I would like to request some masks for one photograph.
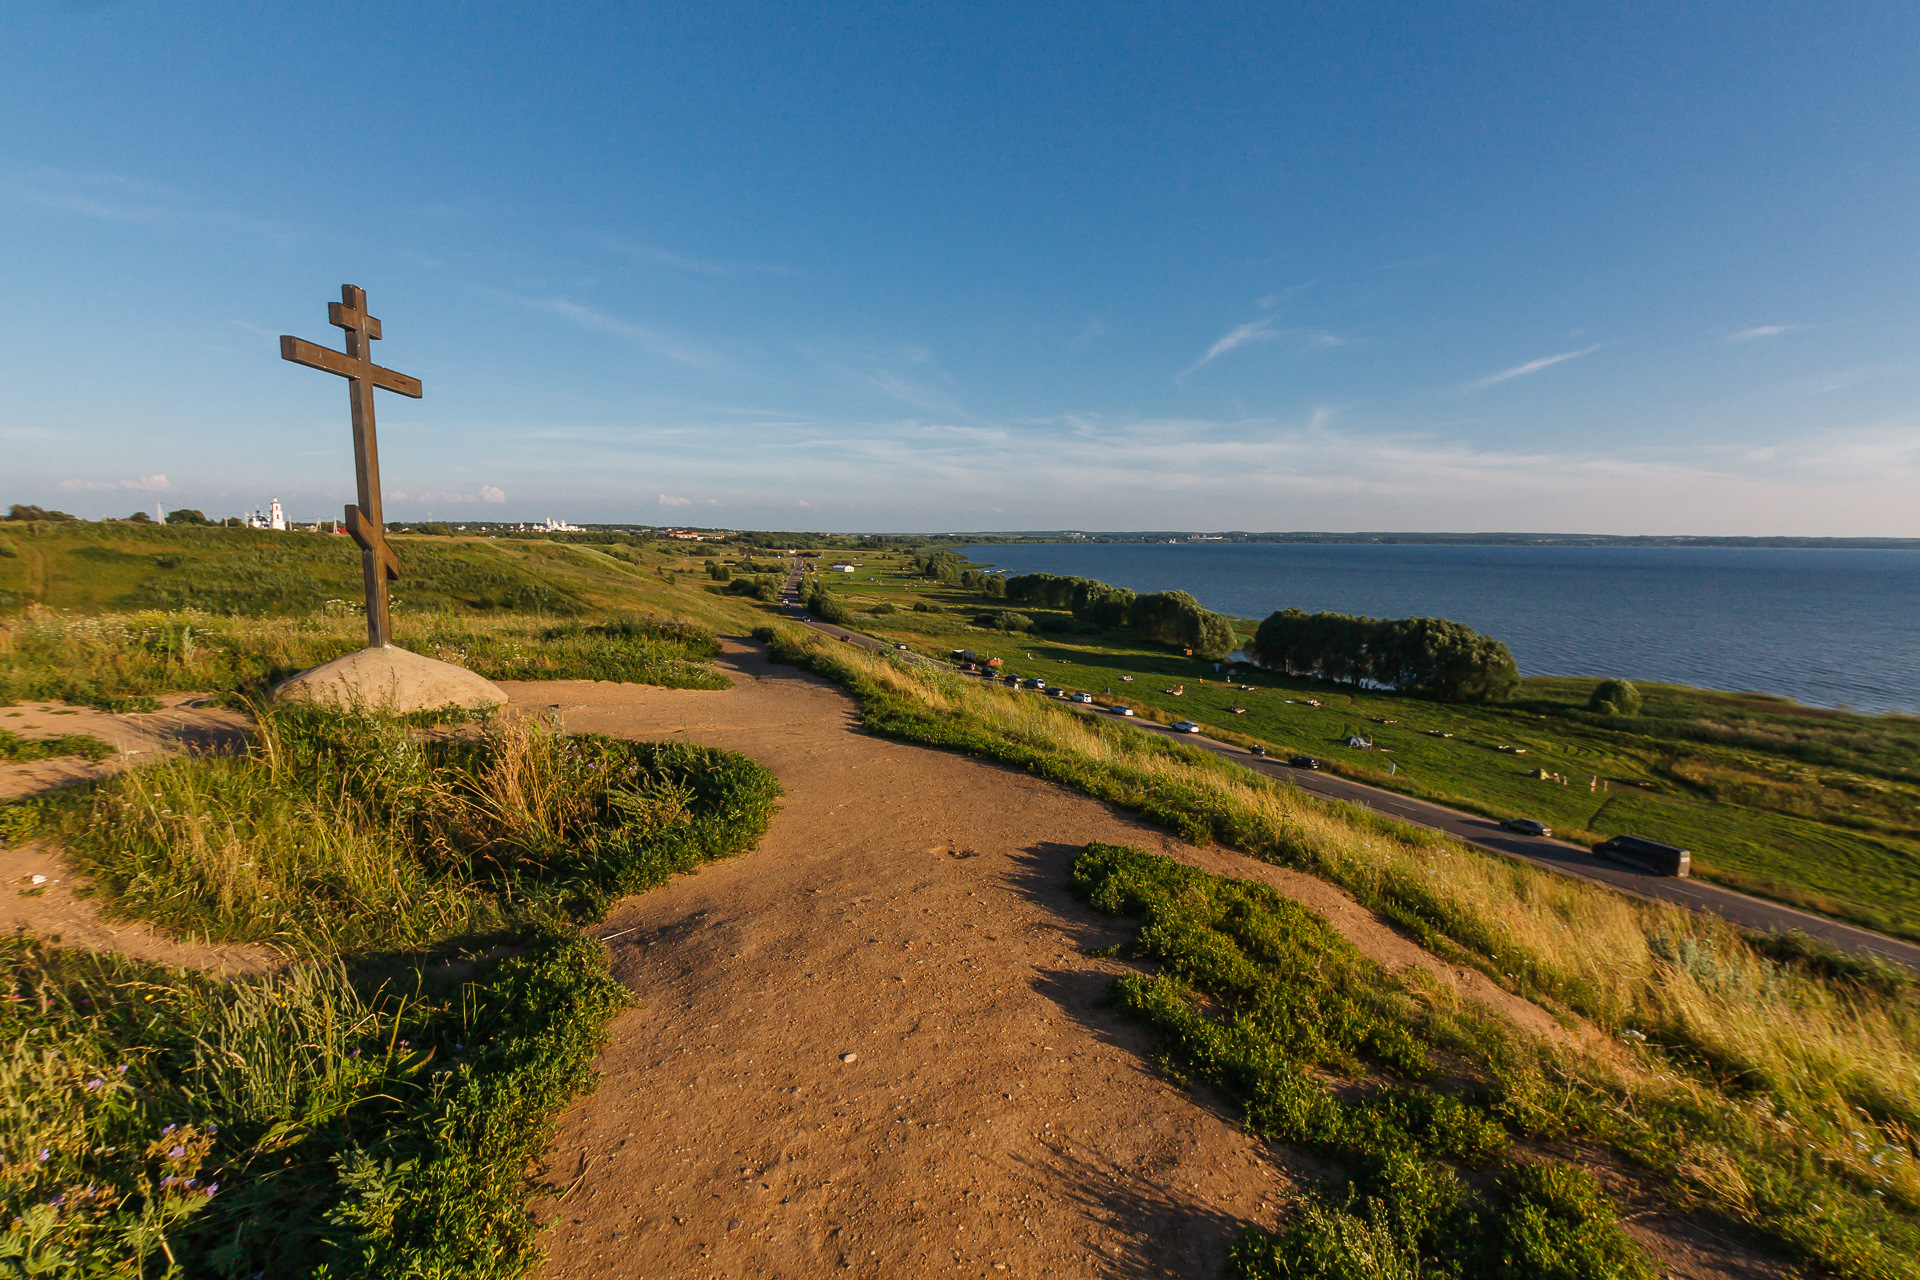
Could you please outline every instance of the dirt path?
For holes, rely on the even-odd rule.
[[[51,943],[100,951],[118,951],[133,958],[233,975],[263,971],[280,962],[279,954],[267,947],[210,945],[170,937],[139,921],[110,922],[102,918],[94,902],[83,896],[84,880],[74,875],[55,841],[40,839],[0,849],[0,932],[32,935]],[[97,763],[73,756],[0,765],[0,799],[34,794],[60,786],[96,779],[179,750],[230,750],[242,741],[250,723],[245,716],[213,706],[203,694],[164,695],[158,712],[119,715],[56,703],[33,702],[0,708],[0,726],[29,739],[88,732],[116,749],[117,754]]]
[[[730,692],[689,692],[576,682],[506,684],[518,709],[563,715],[567,730],[688,738],[746,753],[774,770],[789,793],[783,811],[758,850],[619,905],[599,932],[640,1005],[615,1021],[598,1092],[565,1114],[549,1156],[549,1178],[567,1191],[542,1207],[558,1219],[543,1277],[905,1275],[1213,1276],[1240,1227],[1272,1223],[1288,1192],[1288,1171],[1222,1114],[1152,1073],[1143,1036],[1098,1003],[1118,963],[1083,955],[1129,932],[1072,900],[1063,883],[1078,848],[1094,838],[1164,850],[1211,869],[1268,880],[1310,904],[1392,969],[1414,965],[1550,1034],[1562,1034],[1545,1012],[1434,960],[1329,885],[1216,850],[1196,850],[1081,796],[997,767],[864,734],[840,691],[731,642],[722,663],[737,682]],[[1713,1274],[1719,1267],[1681,1265],[1676,1274]]]

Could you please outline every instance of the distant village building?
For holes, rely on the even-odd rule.
[[[284,531],[288,528],[282,507],[275,496],[270,502],[269,510],[263,515],[258,509],[245,518],[246,527]]]

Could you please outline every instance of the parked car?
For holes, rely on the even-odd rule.
[[[894,646],[895,650],[900,651],[904,651],[908,649],[908,645],[903,642],[896,642]]]
[[[1184,720],[1173,723],[1170,727],[1174,731],[1180,733],[1195,734],[1200,732],[1201,726],[1195,722]]]
[[[1297,755],[1290,758],[1289,763],[1290,767],[1306,770],[1319,770],[1321,766],[1318,759],[1310,756],[1302,755]]]
[[[1111,713],[1122,716],[1134,716],[1135,713],[1132,708],[1122,705],[1112,705],[1108,709]]]
[[[1044,691],[1048,686],[1044,680],[1037,678],[1029,678],[1021,682],[1024,686],[1037,690]]]
[[[1536,837],[1549,837],[1553,834],[1551,828],[1545,824],[1531,818],[1511,818],[1502,821],[1499,825],[1508,830]]]
[[[1632,835],[1619,835],[1594,845],[1593,852],[1598,856],[1621,862],[1658,875],[1686,877],[1690,874],[1690,850]]]
[[[1084,692],[1079,692],[1071,695],[1070,700],[1076,703],[1092,703],[1094,699],[1091,694]]]

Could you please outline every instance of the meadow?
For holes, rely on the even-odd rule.
[[[868,556],[857,574],[821,576],[861,629],[945,662],[958,647],[1004,659],[1004,670],[1124,704],[1158,720],[1195,719],[1217,738],[1282,754],[1311,754],[1340,775],[1495,818],[1534,817],[1579,843],[1632,832],[1691,848],[1696,876],[1909,939],[1920,939],[1920,719],[1827,711],[1762,696],[1647,685],[1641,714],[1630,718],[1591,713],[1586,705],[1597,680],[1530,677],[1512,700],[1490,705],[1452,703],[1289,677],[1239,663],[1230,674],[1166,646],[1088,629],[1011,633],[972,624],[1006,603],[916,577],[899,556]],[[1023,609],[1037,627],[1080,628],[1068,615]],[[1355,736],[1372,744],[1364,749],[1346,745]]]

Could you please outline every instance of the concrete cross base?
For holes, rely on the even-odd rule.
[[[302,699],[342,709],[403,713],[454,707],[474,709],[503,705],[509,700],[506,694],[492,683],[466,669],[391,646],[365,648],[297,674],[273,688],[274,698],[284,700]]]

